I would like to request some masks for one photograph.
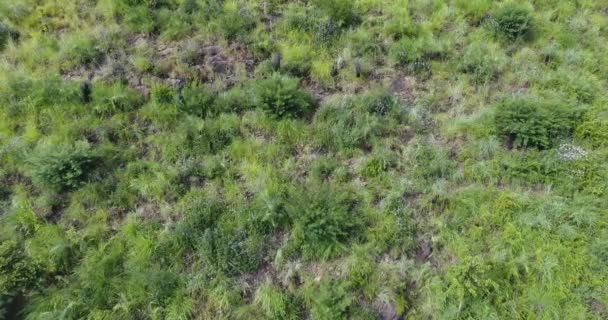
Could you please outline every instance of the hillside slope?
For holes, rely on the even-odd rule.
[[[460,0],[9,0],[0,3],[0,319],[608,319],[608,310],[608,62],[608,0],[547,0],[525,1]]]

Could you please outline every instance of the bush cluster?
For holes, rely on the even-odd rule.
[[[498,135],[506,138],[516,147],[522,147],[526,148],[531,147],[542,149],[551,148],[555,142],[561,138],[570,136],[580,118],[579,113],[574,109],[569,106],[559,102],[543,101],[533,98],[520,98],[506,99],[498,106],[495,117],[495,123]]]
[[[498,33],[510,40],[514,40],[524,38],[530,36],[533,28],[533,21],[532,10],[527,7],[526,6],[514,3],[509,3],[500,8],[493,16],[494,27]]]
[[[38,147],[30,157],[29,161],[31,167],[30,174],[35,182],[40,186],[55,191],[66,191],[75,189],[86,183],[99,163],[100,157],[86,142],[79,142],[69,145],[45,145]]]
[[[256,105],[272,116],[279,118],[289,117],[294,118],[302,117],[308,115],[313,106],[313,99],[309,93],[299,88],[298,80],[290,77],[277,74],[273,74],[270,78],[260,81],[254,89],[255,101]]]

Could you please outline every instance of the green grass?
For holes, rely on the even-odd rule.
[[[608,100],[605,96],[608,75],[606,2],[599,1],[306,0],[102,0],[98,1],[18,0],[0,2],[0,319],[607,319],[608,307]],[[273,54],[280,53],[281,67],[273,69]],[[361,75],[357,78],[354,63],[361,62]],[[83,86],[91,74],[90,95]]]

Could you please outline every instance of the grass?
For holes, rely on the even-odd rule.
[[[378,0],[285,1],[279,0],[112,0],[75,2],[14,0],[0,3],[0,318],[25,319],[600,319],[608,318],[608,165],[608,101],[604,95],[608,73],[606,4],[600,1]],[[280,54],[280,66],[273,67],[273,55]],[[361,63],[361,75],[356,77],[355,60]]]

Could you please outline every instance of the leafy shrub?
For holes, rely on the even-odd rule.
[[[12,29],[4,23],[0,22],[0,53],[5,48],[8,43],[10,39],[16,40],[19,36],[18,32]]]
[[[512,142],[515,147],[533,147],[541,149],[550,148],[557,139],[571,134],[578,120],[579,116],[575,110],[560,103],[552,102],[545,102],[537,99],[515,98],[506,100],[499,105],[495,117],[495,123],[498,135],[506,137]]]
[[[196,124],[188,124],[185,146],[197,153],[204,152],[215,153],[221,150],[232,142],[233,138],[237,136],[239,127],[238,118],[234,115],[222,114],[220,117],[207,119],[202,126]]]
[[[533,23],[532,10],[526,6],[515,3],[509,3],[500,8],[493,16],[493,20],[496,31],[510,40],[515,40],[529,36],[533,27]]]
[[[201,117],[205,117],[217,114],[214,105],[216,97],[214,93],[210,91],[207,87],[197,83],[193,83],[186,86],[182,89],[182,100],[177,102],[180,110],[193,115]]]
[[[309,75],[312,67],[312,53],[314,49],[310,46],[305,44],[300,43],[289,46],[286,46],[281,49],[282,59],[282,63],[281,70],[286,72],[294,76],[299,77],[305,77]]]
[[[341,281],[323,280],[319,286],[312,289],[310,294],[312,298],[311,314],[314,319],[347,319],[348,317],[349,310],[353,305],[354,303],[351,289],[346,282]]]
[[[393,164],[391,159],[387,157],[383,156],[377,156],[373,157],[367,161],[361,170],[361,173],[363,176],[371,178],[379,175],[383,172],[386,172]]]
[[[274,74],[268,79],[262,80],[255,88],[255,104],[269,114],[278,118],[287,117],[301,117],[307,115],[311,110],[313,103],[311,95],[307,92],[299,88],[297,79],[278,74]]]
[[[386,88],[378,88],[365,93],[363,96],[361,96],[358,102],[363,105],[367,112],[381,116],[385,115],[394,110],[398,105],[397,101]]]
[[[104,53],[99,44],[97,39],[91,35],[77,35],[79,36],[74,36],[66,40],[66,43],[63,49],[65,62],[67,68],[83,65],[95,65],[100,64],[104,56]]]
[[[361,19],[351,1],[347,0],[314,0],[313,3],[316,6],[320,8],[337,23],[340,27],[347,27],[355,25],[360,23]]]
[[[389,53],[390,56],[397,65],[410,68],[416,72],[425,71],[429,69],[428,61],[436,59],[444,55],[448,48],[441,42],[432,38],[428,39],[424,38],[413,38],[405,37],[400,40],[391,46]]]
[[[339,24],[330,18],[325,18],[327,19],[320,20],[317,24],[315,28],[314,36],[316,40],[320,43],[328,43],[334,39],[340,34],[340,28]]]
[[[398,65],[403,66],[416,62],[421,60],[423,56],[423,50],[420,42],[414,39],[408,38],[403,38],[392,46],[390,49],[390,53],[391,57],[395,60]]]
[[[219,94],[215,102],[216,108],[219,112],[236,112],[236,113],[248,110],[254,105],[248,93],[243,88],[239,86],[235,86],[229,90]]]
[[[484,18],[492,7],[492,0],[457,0],[455,4],[458,8],[462,10],[464,14],[470,21],[473,25],[478,25]]]
[[[171,104],[175,102],[175,90],[169,86],[159,83],[155,83],[152,88],[151,92],[151,96],[154,102],[161,104]]]
[[[126,112],[134,110],[143,105],[144,100],[142,95],[140,93],[133,89],[120,83],[115,83],[109,86],[98,83],[93,87],[93,101],[95,102],[94,109],[101,114],[113,114],[119,112]]]
[[[294,201],[288,209],[295,220],[295,224],[292,236],[296,248],[307,259],[322,257],[326,258],[331,257],[342,251],[347,243],[356,236],[358,231],[362,225],[362,219],[358,214],[355,208],[355,201],[351,194],[344,192],[339,194],[332,188],[319,186],[308,190]]]
[[[296,301],[288,294],[284,292],[279,288],[277,288],[269,284],[262,284],[257,290],[255,295],[254,302],[256,306],[260,307],[266,319],[299,319]]]
[[[37,264],[26,256],[23,247],[13,240],[2,240],[0,243],[0,318],[6,316],[7,309],[9,308],[13,298],[26,293],[35,287],[40,280],[41,270]]]
[[[233,223],[226,223],[214,228],[208,228],[202,232],[202,236],[198,244],[197,252],[203,261],[211,265],[215,270],[228,275],[237,275],[242,273],[255,271],[262,260],[262,256],[264,245],[264,238],[243,228],[235,227],[231,225]]]
[[[139,5],[125,10],[124,16],[123,18],[126,25],[130,32],[145,33],[151,33],[155,30],[156,26],[152,12],[147,6]]]
[[[575,129],[575,136],[595,147],[605,146],[608,145],[608,110],[605,108],[593,108],[587,111],[581,124]]]
[[[485,83],[494,79],[500,71],[502,62],[501,57],[495,50],[491,50],[489,46],[477,43],[468,46],[459,64],[459,69],[464,72],[472,75],[477,84]]]
[[[78,142],[71,145],[44,145],[37,148],[29,161],[31,168],[30,173],[35,183],[43,187],[56,191],[66,191],[75,189],[87,182],[101,157],[85,142]]]
[[[227,40],[234,40],[238,37],[242,37],[255,27],[255,20],[249,8],[241,2],[231,0],[224,3],[222,12],[216,19],[217,30],[223,33]]]

